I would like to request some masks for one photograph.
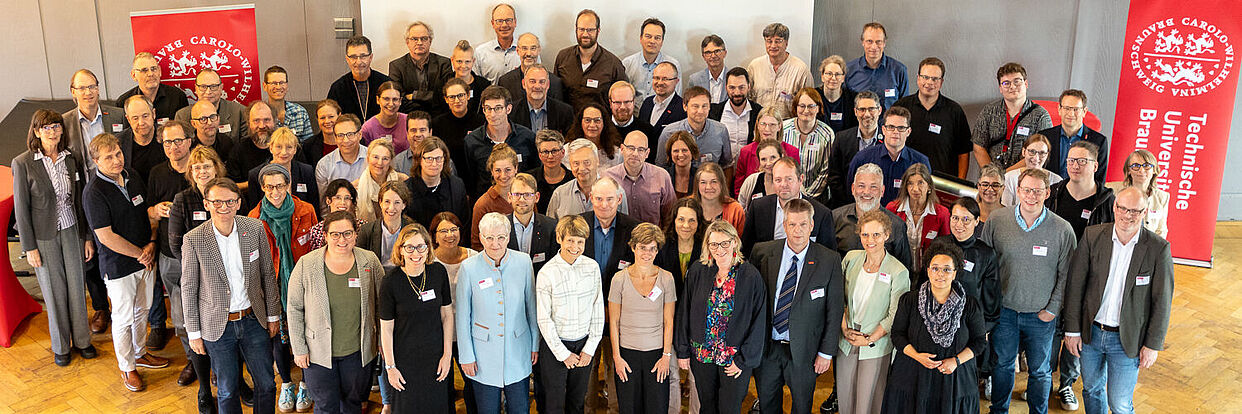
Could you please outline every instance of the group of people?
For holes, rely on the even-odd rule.
[[[1026,96],[1027,72],[1011,62],[996,71],[1001,99],[988,104],[972,124],[955,101],[940,94],[947,66],[934,56],[919,62],[916,93],[907,94],[906,66],[884,53],[887,30],[873,21],[862,30],[863,56],[848,62],[835,54],[818,64],[819,87],[806,64],[788,52],[789,28],[774,22],[762,31],[767,52],[744,67],[724,68],[725,41],[714,34],[702,39],[705,70],[691,74],[684,88],[677,60],[661,51],[666,26],[652,17],[640,25],[642,51],[621,60],[596,43],[602,20],[590,9],[576,14],[576,44],[560,51],[551,67],[540,63],[540,39],[530,32],[515,37],[516,9],[501,3],[490,12],[497,38],[475,48],[461,40],[448,58],[431,52],[432,27],[415,21],[404,34],[409,53],[391,62],[387,76],[371,68],[371,42],[361,35],[346,41],[347,72],[313,111],[287,100],[287,70],[275,65],[261,75],[267,97],[244,106],[224,98],[218,72],[199,71],[192,106],[180,90],[163,84],[156,56],[138,52],[131,73],[138,85],[111,107],[100,102],[98,78],[86,68],[74,74],[70,87],[77,107],[63,114],[39,109],[31,120],[27,151],[13,160],[16,216],[23,249],[45,294],[55,364],[99,355],[89,337],[110,327],[121,380],[132,392],[145,388],[135,368],[164,368],[171,362],[150,352],[166,342],[168,313],[188,361],[177,383],[198,383],[199,412],[239,412],[243,401],[261,411],[360,412],[377,382],[385,412],[455,412],[457,371],[468,412],[528,412],[532,393],[539,412],[583,412],[589,405],[632,413],[680,412],[686,386],[690,413],[740,412],[753,377],[758,393],[753,410],[782,413],[786,387],[792,413],[811,413],[817,376],[833,370],[835,389],[821,409],[845,413],[980,412],[980,397],[991,400],[990,412],[1007,412],[1020,352],[1029,368],[1025,397],[1032,412],[1046,412],[1050,396],[1076,410],[1073,383],[1081,372],[1087,412],[1130,412],[1138,370],[1155,363],[1168,326],[1173,277],[1166,222],[1168,194],[1155,186],[1160,163],[1144,149],[1126,157],[1123,182],[1104,183],[1109,139],[1083,125],[1087,96],[1074,88],[1060,94],[1060,126]],[[965,177],[970,155],[981,168],[976,197],[939,200],[935,175]],[[243,362],[253,385],[240,376]]]

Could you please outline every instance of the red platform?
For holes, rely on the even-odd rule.
[[[12,335],[20,325],[28,316],[42,312],[42,306],[30,296],[17,279],[11,263],[8,259],[10,251],[8,243],[1,243],[0,248],[0,254],[7,259],[0,261],[0,346],[7,347],[12,346]],[[12,169],[8,166],[0,166],[0,223],[8,223],[14,210]]]

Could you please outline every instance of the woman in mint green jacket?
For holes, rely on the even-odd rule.
[[[889,333],[900,297],[910,289],[909,271],[897,259],[886,251],[884,244],[891,232],[891,223],[887,215],[877,209],[864,214],[859,218],[858,231],[864,249],[847,252],[842,263],[846,280],[847,304],[841,327],[843,334],[840,341],[835,372],[840,414],[860,414],[879,413],[890,364],[893,347],[890,342]]]

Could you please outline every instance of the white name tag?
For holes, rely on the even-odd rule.
[[[831,112],[830,115],[830,120],[835,121],[839,121],[843,119],[843,113],[839,112]]]
[[[74,181],[80,181],[81,179],[80,174],[75,172],[74,175]]]
[[[1030,134],[1030,130],[1029,127],[1024,126],[1020,126],[1016,128],[1015,133],[1017,135],[1021,135],[1025,136]]]
[[[515,155],[517,155],[517,160],[519,164],[523,161],[522,153],[521,155],[520,153]]]
[[[390,141],[392,140],[392,135],[390,134],[386,134],[381,137],[382,139],[386,139]]]
[[[1033,246],[1032,254],[1035,256],[1047,256],[1048,254],[1048,249],[1046,246],[1042,246],[1036,245],[1037,246]]]
[[[308,189],[307,184],[303,183],[297,183],[295,186],[295,191],[300,193],[304,193],[308,191]]]
[[[823,288],[817,288],[819,289],[815,289],[810,292],[810,298],[813,300],[821,298],[825,296],[825,289]]]
[[[430,301],[436,299],[435,290],[428,290],[420,293],[419,296],[421,300],[425,302]]]
[[[112,132],[122,132],[124,127],[123,124],[118,123],[116,124],[112,124]]]
[[[715,161],[715,154],[708,153],[706,154],[702,154],[700,157],[700,162],[702,163],[711,162]]]
[[[1149,285],[1150,283],[1150,276],[1148,275],[1138,275],[1140,276],[1136,276],[1136,286],[1142,286]]]
[[[484,279],[477,282],[480,289],[485,290],[493,286],[495,284],[494,283],[493,279],[489,277]]]
[[[932,133],[936,134],[940,134],[942,127],[939,125],[933,123],[929,123],[929,127],[928,130]]]
[[[157,120],[157,124],[160,126],[162,126],[170,119],[166,117],[164,118],[160,118]]]
[[[299,245],[305,245],[307,240],[308,236],[307,234],[304,234],[298,237],[298,241]]]
[[[938,232],[934,230],[932,230],[927,233],[925,237],[927,239],[933,239],[937,236]]]
[[[1092,214],[1092,210],[1088,209],[1084,209],[1082,212],[1081,217],[1083,219],[1090,219],[1090,218]]]
[[[218,132],[223,133],[228,133],[232,132],[232,128],[231,124],[223,124],[219,126],[218,131]]]
[[[884,96],[887,97],[896,97],[896,90],[892,88],[889,88],[884,90]]]
[[[348,287],[351,288],[360,288],[361,286],[361,279],[357,278],[349,278],[348,281]]]
[[[631,265],[631,263],[627,261],[623,260],[620,260],[618,266],[618,270],[622,270],[627,268],[627,267]]]
[[[766,195],[761,193],[755,193],[757,194],[752,194],[751,199],[752,200],[753,200],[764,197]]]
[[[658,286],[653,286],[652,290],[648,296],[646,297],[651,301],[655,302],[660,295],[661,295],[662,291]]]
[[[143,198],[141,194],[139,194],[131,198],[131,202],[136,206],[140,205],[143,201]]]
[[[902,183],[902,180],[900,179],[894,179],[893,182],[893,187],[896,188],[900,188]]]
[[[963,269],[968,272],[973,271],[974,267],[974,263],[970,261],[964,259],[963,264]]]
[[[815,235],[811,235],[810,238],[811,242],[817,242],[817,236]]]
[[[473,99],[475,94],[475,91],[472,89],[468,91],[468,95],[470,99]]]
[[[586,86],[590,88],[598,88],[599,84],[598,80],[592,79],[587,79],[586,82]]]
[[[256,251],[252,251],[249,255],[249,262],[253,262],[257,260],[259,258],[259,254],[258,250],[254,250]]]
[[[538,263],[542,262],[546,260],[545,253],[536,253],[532,258],[532,262],[537,263]]]
[[[195,220],[206,220],[207,218],[207,213],[204,211],[196,211],[192,212],[192,219]]]
[[[882,283],[888,284],[891,283],[891,277],[889,274],[885,273],[879,273],[878,277],[878,281]]]

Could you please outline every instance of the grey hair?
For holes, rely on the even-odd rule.
[[[871,163],[867,163],[857,168],[857,169],[854,175],[854,179],[857,180],[860,175],[867,174],[871,174],[879,176],[883,179],[884,175],[883,170],[877,164]]]
[[[598,158],[598,148],[595,143],[585,138],[578,138],[571,142],[566,147],[566,155],[571,154],[579,149],[589,148],[594,155]]]
[[[508,233],[511,224],[508,218],[504,215],[497,212],[491,212],[484,215],[480,220],[478,224],[478,227],[480,234],[487,232],[489,233],[493,231]]]
[[[591,185],[592,194],[594,194],[598,186],[602,184],[606,184],[610,185],[615,189],[616,195],[618,197],[622,196],[622,190],[618,182],[610,176],[604,175]]]
[[[766,38],[774,36],[780,37],[788,41],[790,32],[788,27],[781,23],[777,22],[766,25],[762,32],[762,37]]]

